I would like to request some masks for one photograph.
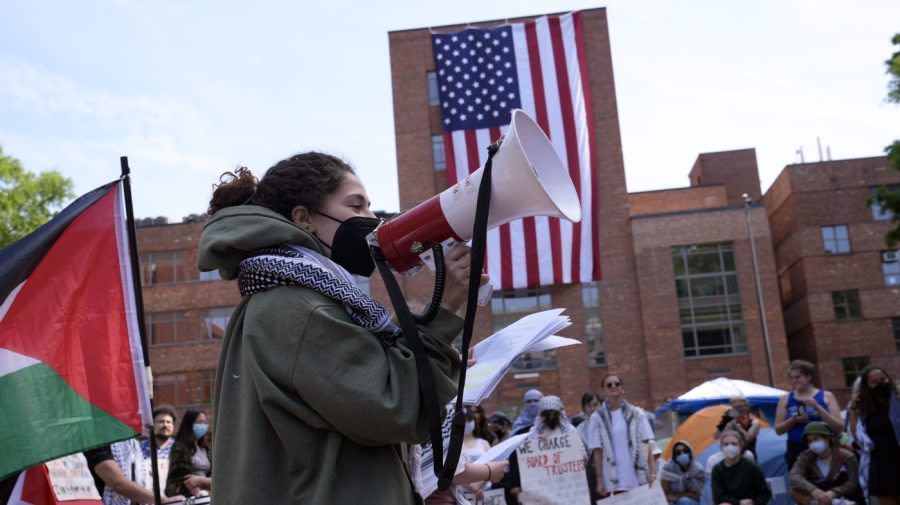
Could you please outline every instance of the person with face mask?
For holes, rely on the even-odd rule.
[[[489,420],[489,427],[496,437],[498,443],[505,441],[512,436],[511,429],[512,424],[508,417],[503,413],[498,411],[491,416]]]
[[[178,494],[188,496],[199,495],[203,490],[208,491],[211,486],[212,460],[211,439],[208,418],[203,412],[193,409],[188,409],[184,415],[175,438],[175,442],[169,455],[169,470],[166,480],[165,495],[170,496]]]
[[[813,422],[808,424],[804,430],[804,436],[808,449],[801,454],[790,471],[791,490],[794,500],[801,505],[808,505],[812,503],[819,505],[830,505],[836,499],[842,498],[856,502],[858,491],[858,462],[853,453],[836,446],[834,435],[823,422]]]
[[[216,472],[212,475],[217,505],[259,503],[284,504],[417,503],[419,499],[405,469],[408,443],[421,443],[429,439],[429,427],[420,392],[415,358],[406,339],[386,308],[357,287],[354,275],[369,276],[375,267],[365,238],[377,225],[365,187],[348,164],[333,156],[309,151],[278,162],[258,181],[246,167],[222,176],[211,197],[208,219],[200,236],[198,264],[201,271],[218,270],[223,279],[235,279],[243,298],[231,315],[222,344],[213,395]],[[438,405],[446,405],[455,395],[461,360],[451,343],[462,330],[463,322],[456,314],[465,304],[470,267],[470,249],[459,245],[446,255],[446,284],[440,310],[432,321],[417,328],[434,376]]]
[[[695,461],[692,447],[687,441],[679,440],[674,443],[672,452],[673,458],[662,467],[660,479],[663,491],[669,503],[676,505],[699,505],[701,493],[706,480],[704,469]]]
[[[771,492],[768,487],[762,470],[755,462],[742,457],[744,450],[744,438],[739,432],[732,430],[727,430],[720,436],[720,446],[725,458],[713,468],[711,480],[713,501],[719,505],[766,505],[772,496]]]
[[[549,395],[541,398],[537,404],[538,415],[529,431],[529,437],[554,436],[568,433],[576,440],[580,439],[576,429],[572,424],[565,412],[564,406],[559,396]],[[511,502],[510,497],[516,501],[512,503],[518,503],[522,492],[521,477],[519,470],[519,462],[515,450],[510,456],[510,492],[507,499],[507,503]],[[589,456],[586,446],[584,452],[585,463]]]
[[[858,391],[851,400],[851,407],[849,411],[850,423],[855,440],[860,448],[860,464],[859,479],[867,497],[877,497],[879,505],[897,505],[900,501],[900,401],[895,383],[884,369],[878,366],[868,366],[860,375],[860,383]]]
[[[477,420],[476,411],[474,407],[466,407],[465,414],[466,423],[465,421],[464,435],[461,453],[460,460],[472,464],[489,450],[491,446],[487,441],[475,435]],[[477,500],[483,499],[483,491],[488,488],[489,483],[485,480],[465,484],[469,491],[474,494]]]
[[[531,429],[538,414],[538,403],[544,395],[538,390],[532,389],[525,392],[523,399],[523,409],[521,413],[515,420],[511,429],[513,435],[524,433]]]

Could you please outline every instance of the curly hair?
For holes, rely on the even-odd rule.
[[[238,167],[235,171],[222,174],[210,200],[208,212],[211,215],[224,208],[245,204],[259,205],[268,208],[289,219],[294,208],[300,204],[313,212],[318,212],[327,196],[337,190],[347,173],[355,174],[351,166],[342,160],[332,155],[312,151],[295,155],[280,161],[269,169],[261,179],[257,180],[247,167]]]

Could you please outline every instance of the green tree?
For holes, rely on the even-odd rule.
[[[895,226],[885,234],[885,241],[888,247],[893,247],[900,242],[900,190],[881,187],[868,201],[869,205],[876,203],[883,209],[891,211],[893,215],[892,222]],[[887,67],[887,72],[890,77],[887,100],[893,103],[900,103],[900,32],[892,37],[892,42],[896,50],[891,57],[885,63]],[[885,148],[889,165],[893,169],[900,171],[900,140],[896,140]]]
[[[56,214],[63,206],[66,200],[74,197],[73,182],[56,171],[49,171],[36,174],[25,170],[17,159],[5,155],[0,146],[0,247],[4,247],[35,230]]]

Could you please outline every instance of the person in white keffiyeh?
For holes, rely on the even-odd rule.
[[[406,465],[408,443],[428,440],[428,424],[420,392],[415,359],[404,335],[391,320],[387,309],[355,285],[354,275],[369,276],[375,267],[365,238],[380,222],[370,210],[366,189],[349,165],[333,156],[311,151],[280,161],[257,181],[245,167],[222,176],[210,202],[210,217],[201,234],[198,258],[200,270],[218,270],[222,279],[237,279],[242,298],[229,320],[222,345],[213,394],[214,409],[212,495],[216,505],[263,503],[272,505],[386,503],[408,505],[418,502]],[[434,374],[438,404],[446,404],[455,396],[461,360],[451,343],[463,327],[456,313],[465,302],[470,266],[469,248],[458,247],[446,254],[446,285],[440,309],[433,321],[416,327]]]
[[[655,445],[654,435],[646,414],[642,409],[627,402],[624,398],[624,386],[620,376],[610,373],[604,379],[605,401],[592,415],[588,432],[589,438],[588,447],[593,451],[594,463],[597,480],[597,493],[603,496],[629,490],[655,480],[656,470],[652,449]]]

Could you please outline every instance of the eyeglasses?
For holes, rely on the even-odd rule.
[[[606,383],[605,386],[606,388],[610,389],[623,386],[621,382],[609,382],[611,383]]]
[[[675,455],[686,454],[690,454],[688,453],[690,452],[685,449],[677,449],[673,451],[674,456]]]
[[[526,402],[524,403],[537,403],[541,400],[537,399],[529,399],[524,401]]]

